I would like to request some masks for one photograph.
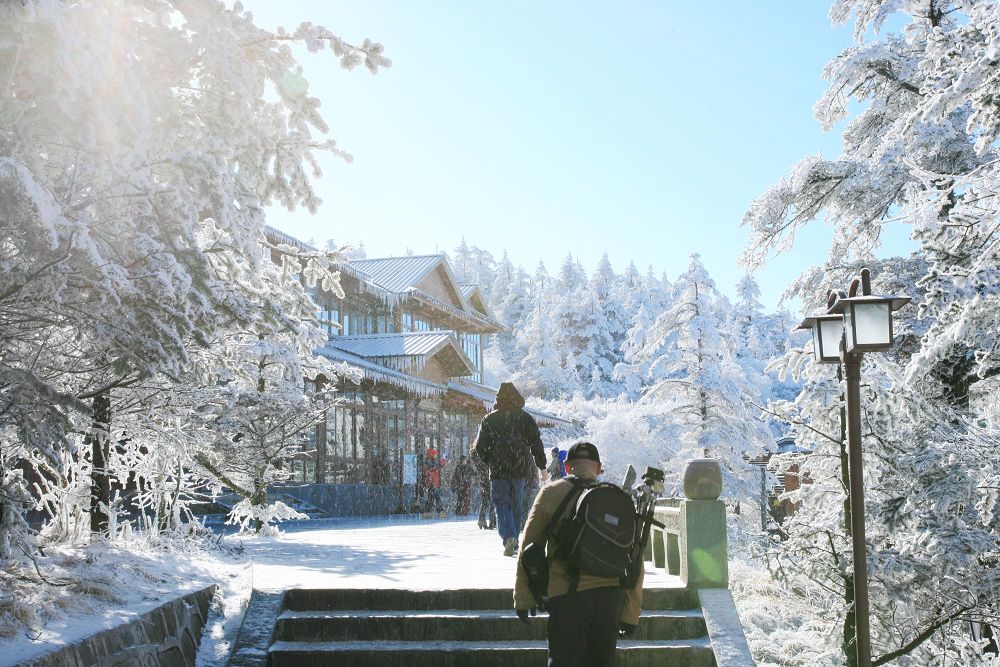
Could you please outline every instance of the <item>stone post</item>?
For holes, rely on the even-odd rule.
[[[722,476],[718,461],[714,459],[693,459],[688,461],[684,471],[684,493],[687,500],[681,504],[681,527],[678,547],[680,559],[680,577],[689,587],[728,587],[727,529],[725,503],[718,500],[722,490]]]

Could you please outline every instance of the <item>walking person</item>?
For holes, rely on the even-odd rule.
[[[441,501],[440,488],[440,477],[444,462],[436,449],[432,446],[426,450],[425,459],[425,465],[424,469],[425,477],[424,482],[427,492],[427,505],[426,510],[428,513],[437,512],[443,519],[444,513]]]
[[[634,587],[625,589],[620,579],[594,576],[575,568],[560,556],[559,544],[547,532],[557,512],[565,518],[567,512],[562,503],[575,488],[574,478],[595,483],[602,470],[599,453],[596,446],[588,442],[578,442],[568,449],[566,464],[570,468],[568,477],[544,485],[530,511],[521,539],[521,549],[530,544],[545,543],[548,569],[547,607],[549,614],[547,630],[548,646],[548,667],[608,667],[613,666],[618,636],[630,636],[638,625],[642,596],[642,569]],[[529,612],[534,615],[537,603],[531,591],[527,574],[523,566],[518,565],[514,593],[515,610],[522,621],[528,623]]]
[[[565,452],[560,451],[558,447],[553,447],[550,453],[552,457],[548,464],[547,468],[550,481],[555,481],[565,476]]]
[[[524,409],[524,399],[511,382],[504,382],[498,390],[494,410],[485,416],[473,447],[473,451],[489,469],[491,496],[496,509],[498,532],[503,543],[505,556],[514,556],[517,549],[517,537],[522,520],[521,515],[525,483],[533,468],[538,468],[542,473],[543,480],[547,479],[545,452],[536,422]]]
[[[489,471],[487,465],[472,451],[472,458],[480,488],[480,495],[478,525],[480,529],[492,530],[496,529],[496,514],[492,499],[490,487]]]
[[[470,503],[473,479],[476,474],[471,463],[466,455],[461,455],[459,462],[453,471],[450,480],[450,485],[456,496],[456,506],[455,513],[458,515],[466,515],[470,513]]]

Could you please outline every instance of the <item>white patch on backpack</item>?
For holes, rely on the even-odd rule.
[[[610,514],[606,514],[604,518],[605,522],[612,525],[617,526],[619,525],[619,518]]]

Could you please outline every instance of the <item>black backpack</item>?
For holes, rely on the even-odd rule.
[[[571,565],[571,589],[575,589],[576,579],[579,573],[602,577],[616,578],[625,583],[633,566],[634,546],[641,538],[635,505],[630,495],[614,484],[591,482],[569,475],[566,479],[575,486],[557,510],[546,532],[553,536],[559,548],[559,557]],[[565,519],[559,522],[565,513]]]
[[[499,427],[490,456],[491,469],[497,469],[516,478],[526,478],[530,476],[535,466],[534,458],[529,444],[523,435],[522,416],[521,411],[514,411],[507,417],[507,421]]]

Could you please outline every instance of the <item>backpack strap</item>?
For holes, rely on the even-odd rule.
[[[564,479],[571,482],[574,488],[569,492],[560,504],[546,528],[546,536],[554,536],[554,531],[555,527],[571,503],[581,495],[588,485],[586,481],[574,475],[567,475]],[[575,593],[578,589],[580,573],[577,567],[568,563],[567,571],[569,578],[569,593]]]
[[[570,475],[562,478],[572,483],[574,488],[567,494],[556,510],[546,528],[545,535],[550,536],[554,535],[554,529],[560,519],[568,507],[583,491],[587,482],[576,476]]]

